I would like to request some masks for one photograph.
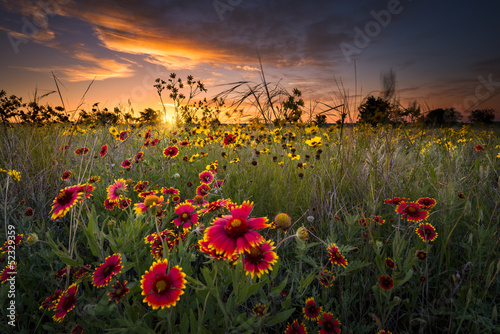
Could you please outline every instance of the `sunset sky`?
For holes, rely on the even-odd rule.
[[[172,71],[184,79],[189,73],[206,84],[208,91],[205,97],[212,97],[224,88],[223,84],[243,80],[259,81],[259,54],[268,81],[280,82],[287,90],[300,89],[307,103],[320,101],[330,105],[336,102],[337,83],[341,80],[353,101],[360,101],[369,94],[377,96],[382,88],[381,75],[393,69],[396,74],[397,94],[402,106],[417,100],[423,110],[454,107],[468,117],[467,108],[494,108],[500,121],[500,19],[500,5],[497,1],[445,0],[441,1],[419,0],[352,1],[342,0],[298,1],[231,0],[209,1],[152,0],[140,1],[65,0],[15,1],[0,0],[0,89],[30,101],[36,89],[39,95],[56,90],[52,72],[57,76],[66,108],[70,111],[77,107],[91,81],[95,78],[80,108],[88,110],[98,101],[100,108],[122,106],[126,112],[131,106],[136,112],[147,107],[162,109],[154,84],[156,77],[167,79]],[[52,94],[42,102],[61,105],[58,94]]]

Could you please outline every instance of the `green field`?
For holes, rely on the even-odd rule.
[[[2,254],[0,299],[1,331],[15,330],[24,333],[68,333],[78,325],[88,333],[291,333],[293,327],[307,328],[307,332],[341,333],[500,333],[497,307],[500,303],[499,270],[500,137],[498,129],[465,125],[448,128],[425,128],[421,123],[397,128],[389,126],[321,127],[306,124],[270,128],[261,124],[171,128],[162,124],[150,127],[121,124],[115,127],[54,125],[41,127],[15,124],[1,129],[0,213],[5,226],[0,233],[0,239],[7,240]],[[16,315],[10,318],[9,305],[14,305]]]

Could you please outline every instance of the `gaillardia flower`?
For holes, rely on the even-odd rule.
[[[187,281],[183,278],[186,276],[181,270],[183,269],[178,266],[172,267],[167,274],[168,264],[168,259],[155,261],[148,271],[142,277],[141,281],[142,295],[146,296],[143,301],[155,309],[174,306],[184,292],[183,290]]]
[[[319,318],[318,323],[320,326],[319,334],[328,334],[335,333],[337,334],[341,332],[340,325],[340,321],[337,319],[333,320],[333,314],[331,313],[322,313]]]
[[[382,276],[378,279],[379,285],[383,290],[391,290],[394,286],[394,280],[389,276]]]
[[[165,149],[164,148],[163,155],[166,157],[174,158],[175,157],[178,155],[179,149],[175,146],[170,146]]]
[[[314,297],[309,297],[311,298],[306,299],[306,307],[303,308],[304,317],[308,320],[314,321],[318,321],[321,314],[323,310],[323,306],[317,306]]]
[[[114,300],[117,304],[129,291],[129,287],[128,289],[126,286],[128,282],[126,280],[122,283],[116,280],[116,284],[111,287],[115,290],[108,293],[108,296],[110,296],[109,300],[112,301]]]
[[[285,334],[307,334],[307,330],[306,326],[302,323],[298,323],[300,322],[296,319],[290,324],[289,322],[285,331]]]
[[[15,264],[8,264],[0,273],[0,282],[3,283],[4,283],[13,276],[15,276],[17,273],[17,263],[13,263]]]
[[[268,220],[266,217],[254,218],[248,218],[253,208],[253,203],[245,201],[241,206],[231,206],[230,211],[231,215],[227,215],[220,217],[214,219],[211,226],[205,230],[204,240],[208,242],[210,248],[214,248],[219,254],[224,253],[224,255],[231,256],[235,253],[241,254],[245,251],[250,251],[251,248],[264,243],[264,238],[255,230],[269,227]]]
[[[424,250],[420,250],[418,251],[417,251],[415,256],[416,256],[418,260],[424,261],[426,260],[428,256],[427,252],[423,251]]]
[[[396,268],[396,264],[395,264],[394,260],[393,260],[390,258],[386,258],[385,263],[386,267],[387,267],[392,270],[394,270]]]
[[[255,315],[259,317],[261,317],[265,315],[266,307],[266,305],[261,305],[263,304],[259,303],[258,304],[254,306],[252,310]]]
[[[209,184],[213,181],[214,177],[214,175],[209,171],[204,171],[199,174],[199,178],[201,183]]]
[[[403,198],[395,197],[391,199],[386,199],[384,200],[384,204],[388,204],[396,206],[400,204],[402,202],[408,201],[410,199],[408,198]]]
[[[180,226],[184,229],[189,229],[193,226],[198,224],[198,213],[194,211],[197,209],[193,205],[186,203],[182,203],[175,207],[174,212],[180,216],[173,221],[176,226]]]
[[[56,307],[58,301],[63,291],[61,290],[56,290],[56,292],[48,297],[42,302],[40,308],[38,309],[40,309],[47,307],[49,311],[50,310]]]
[[[68,187],[61,190],[60,191],[54,200],[51,211],[52,212],[51,219],[53,220],[64,217],[70,209],[78,203],[83,199],[84,195],[82,191],[81,185],[76,185]]]
[[[423,209],[428,210],[434,207],[436,204],[437,203],[435,199],[426,197],[427,198],[421,198],[417,200],[417,202],[421,207]]]
[[[127,188],[127,184],[125,180],[123,179],[119,179],[114,181],[114,184],[110,185],[107,189],[107,198],[111,201],[118,201],[124,194]]]
[[[70,171],[64,171],[61,177],[61,180],[66,180],[70,177],[72,176],[72,172]]]
[[[435,229],[433,225],[429,223],[420,223],[418,229],[417,227],[416,232],[419,236],[424,242],[431,241],[431,242],[435,240],[437,238],[438,234]]]
[[[402,218],[405,218],[410,221],[417,222],[427,219],[428,215],[428,211],[422,209],[422,208],[419,203],[413,202],[408,203],[406,202],[402,202],[396,207],[396,212],[401,215]]]
[[[164,200],[163,196],[159,197],[155,195],[146,195],[143,202],[134,204],[134,210],[136,214],[142,213],[147,211],[147,209],[152,208],[157,206],[161,207],[161,205],[168,204],[163,202]]]
[[[250,274],[252,279],[255,274],[260,278],[263,273],[266,273],[270,270],[272,270],[272,265],[276,262],[278,258],[277,254],[272,250],[276,249],[271,241],[267,241],[262,244],[257,246],[251,247],[249,251],[244,251],[243,256],[243,262],[245,271],[247,275]]]
[[[100,150],[100,157],[103,158],[106,156],[108,150],[108,146],[106,144],[102,146]]]
[[[56,313],[53,318],[56,322],[60,322],[63,320],[67,313],[71,311],[75,306],[76,294],[78,290],[78,285],[73,284],[68,287],[68,289],[63,292],[56,303],[55,309]]]
[[[345,268],[348,264],[348,263],[344,256],[340,253],[339,248],[335,245],[337,244],[333,243],[326,249],[329,253],[329,258],[332,263],[337,265],[342,266]]]
[[[335,281],[335,277],[333,273],[330,271],[326,269],[323,269],[318,275],[317,277],[322,285],[327,288],[333,286],[333,282]]]
[[[92,284],[96,287],[102,287],[108,285],[112,277],[120,273],[123,266],[121,266],[121,254],[115,254],[106,258],[104,263],[97,267],[93,275],[93,280]]]

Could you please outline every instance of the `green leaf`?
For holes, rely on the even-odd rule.
[[[273,326],[277,324],[284,323],[292,314],[295,310],[295,308],[291,308],[293,309],[286,310],[279,313],[275,316],[269,319],[266,323],[266,325],[271,326]]]
[[[316,276],[316,273],[314,272],[312,272],[304,279],[305,278],[301,279],[301,280],[299,284],[299,292],[301,292],[309,286]]]
[[[71,258],[67,255],[61,252],[58,252],[56,253],[61,260],[62,261],[66,264],[76,267],[80,267],[81,265],[81,263]]]
[[[288,280],[288,275],[287,275],[282,283],[278,286],[272,289],[270,294],[275,297],[276,296],[277,296],[282,292],[286,285]]]
[[[190,332],[194,334],[196,334],[198,331],[198,327],[197,318],[194,313],[193,308],[192,307],[190,310]],[[203,326],[203,324],[200,325]]]
[[[184,314],[182,317],[180,324],[180,329],[181,333],[186,334],[190,333],[189,328],[189,318],[187,314],[188,313],[184,313]]]
[[[273,270],[271,274],[271,278],[274,280],[278,274],[280,265],[280,261],[281,262],[279,258],[278,258],[274,266],[273,265]]]
[[[396,287],[402,285],[408,281],[413,275],[413,270],[409,269],[411,270],[408,270],[405,277],[401,280],[396,280],[394,283],[394,287]]]

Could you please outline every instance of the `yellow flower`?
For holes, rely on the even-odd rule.
[[[300,160],[300,155],[296,154],[288,153],[288,155],[291,159],[292,160]]]
[[[4,172],[8,172],[6,173],[11,176],[14,180],[19,181],[21,180],[21,173],[19,171],[13,170],[7,170],[0,169],[0,171]]]
[[[118,130],[115,126],[111,126],[109,129],[110,134],[114,135],[112,136],[117,136],[119,135],[119,131]]]
[[[312,147],[320,147],[322,144],[322,138],[317,136],[309,140],[306,140],[305,142],[306,144]]]
[[[235,158],[229,162],[232,164],[233,163],[236,163],[240,161],[240,159],[239,158]]]
[[[305,130],[306,133],[311,134],[317,133],[319,131],[319,127],[317,126],[312,126],[310,127],[306,127]]]

